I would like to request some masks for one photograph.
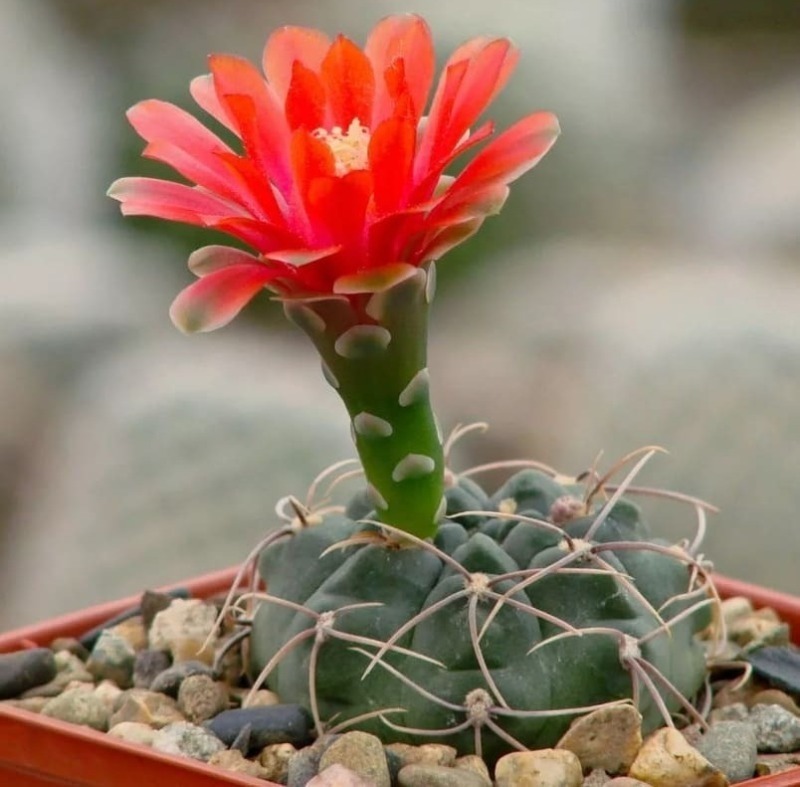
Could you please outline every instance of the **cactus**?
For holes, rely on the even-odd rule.
[[[558,121],[547,112],[530,114],[484,146],[457,176],[444,174],[457,157],[492,134],[492,124],[470,128],[512,72],[518,54],[508,40],[479,38],[460,47],[447,62],[427,116],[423,116],[435,62],[429,30],[421,17],[389,17],[374,27],[363,51],[342,35],[331,41],[320,31],[283,27],[268,39],[263,59],[266,81],[249,63],[229,56],[211,56],[211,74],[191,83],[198,104],[240,137],[240,155],[187,114],[164,102],[143,102],[128,112],[132,124],[148,143],[147,154],[172,166],[197,186],[125,177],[109,190],[126,214],[154,216],[222,229],[257,251],[208,246],[190,256],[189,266],[199,279],[176,297],[170,315],[183,332],[209,331],[227,324],[263,288],[271,290],[289,318],[305,331],[321,356],[325,377],[346,405],[367,488],[343,508],[312,502],[325,474],[312,484],[307,505],[286,497],[287,522],[252,552],[268,590],[249,625],[254,689],[267,680],[284,701],[307,705],[320,733],[353,725],[397,740],[442,739],[492,760],[508,749],[553,745],[573,717],[609,703],[634,702],[651,728],[679,711],[697,717],[690,700],[706,678],[704,649],[694,636],[710,624],[713,596],[694,541],[687,549],[650,538],[636,507],[621,496],[652,451],[647,449],[617,488],[590,473],[583,484],[529,468],[514,476],[490,498],[476,482],[445,470],[453,438],[443,444],[430,403],[426,320],[435,289],[435,261],[474,232],[504,204],[511,182],[538,162],[558,137]]]
[[[539,470],[521,470],[489,498],[469,477],[452,477],[446,496],[449,505],[433,542],[402,543],[394,529],[381,524],[365,531],[363,498],[324,516],[308,510],[277,534],[260,555],[257,569],[268,587],[251,623],[251,669],[285,700],[312,708],[319,733],[353,727],[370,731],[385,739],[420,743],[434,740],[456,746],[462,753],[475,751],[490,761],[509,750],[553,746],[576,716],[598,706],[630,699],[638,706],[648,730],[669,721],[669,712],[695,714],[689,701],[706,679],[705,654],[695,635],[711,623],[710,597],[701,564],[689,552],[651,537],[637,507],[622,497],[594,505],[578,482],[563,484]],[[462,509],[464,501],[480,501],[483,514]]]

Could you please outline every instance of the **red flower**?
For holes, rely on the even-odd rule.
[[[189,267],[201,279],[180,293],[171,310],[173,320],[184,330],[211,330],[229,322],[264,286],[288,298],[336,293],[338,279],[401,263],[417,266],[435,259],[474,233],[486,216],[497,212],[508,195],[507,184],[538,162],[558,136],[557,118],[548,113],[533,113],[487,144],[455,178],[443,174],[457,157],[493,135],[491,121],[471,130],[480,114],[505,85],[518,59],[518,51],[505,39],[476,38],[453,52],[437,85],[427,117],[423,115],[434,76],[434,54],[429,27],[419,16],[397,16],[385,19],[373,29],[363,50],[341,35],[332,42],[318,30],[293,27],[280,28],[268,39],[263,56],[264,77],[250,62],[227,54],[210,56],[211,73],[191,82],[191,93],[198,105],[240,138],[242,151],[237,153],[191,115],[169,103],[151,99],[129,109],[130,122],[147,143],[144,155],[168,164],[195,186],[147,178],[122,178],[108,192],[121,202],[124,215],[147,215],[213,228],[241,239],[257,252],[257,256],[223,246],[204,247],[190,256]]]

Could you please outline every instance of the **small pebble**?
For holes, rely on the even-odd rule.
[[[0,655],[0,699],[7,699],[19,697],[23,692],[37,686],[47,683],[55,678],[57,670],[54,654],[49,648],[36,648],[12,653]]]
[[[800,717],[800,708],[791,696],[785,692],[778,689],[766,689],[757,692],[749,699],[748,704],[749,708],[759,704],[770,705],[779,705],[796,716]]]
[[[321,758],[319,766],[320,772],[334,764],[339,764],[344,766],[357,774],[369,783],[374,783],[374,787],[390,787],[390,778],[388,766],[382,743],[377,737],[368,733],[357,731],[351,731],[343,734],[326,749]]]
[[[236,709],[223,711],[204,725],[228,746],[233,742],[242,728],[247,724],[251,725],[250,742],[250,753],[258,752],[267,745],[278,743],[290,743],[299,747],[309,742],[313,724],[310,714],[301,706],[293,704],[275,705],[277,706]]]
[[[376,787],[373,782],[364,779],[356,773],[343,766],[338,764],[334,764],[318,774],[308,781],[306,787]]]
[[[386,750],[390,751],[399,756],[402,767],[412,764],[433,765],[451,767],[455,761],[458,752],[454,747],[441,744],[424,744],[417,746],[401,743],[393,743],[386,746]]]
[[[727,627],[728,640],[749,651],[766,646],[780,646],[787,645],[790,640],[790,627],[782,621],[770,610],[768,615],[766,610],[761,610],[751,615],[733,622]]]
[[[166,694],[171,697],[177,698],[181,683],[187,678],[194,675],[203,675],[214,677],[213,669],[205,663],[194,660],[189,660],[174,664],[156,676],[151,683],[150,690]]]
[[[287,767],[287,787],[306,787],[318,772],[320,759],[325,748],[315,745],[298,750],[296,754],[289,760]]]
[[[264,747],[258,757],[258,760],[264,771],[264,779],[283,784],[287,783],[289,767],[289,762],[298,750],[293,745],[286,743],[282,744],[274,744]]]
[[[171,662],[171,657],[167,652],[163,651],[145,649],[137,652],[135,656],[133,671],[133,687],[138,688],[151,689],[153,682],[157,676],[169,669]]]
[[[109,716],[116,710],[117,705],[123,692],[116,684],[108,680],[103,680],[93,690],[94,695],[104,703],[108,710]]]
[[[714,724],[696,746],[701,755],[724,774],[732,784],[753,777],[757,755],[757,746],[755,733],[752,725],[742,721],[726,721]]]
[[[228,708],[228,694],[224,684],[216,681],[206,675],[193,675],[188,677],[181,683],[177,697],[178,708],[188,721],[198,724],[211,718]]]
[[[280,699],[276,693],[269,690],[264,689],[254,692],[251,696],[249,689],[244,689],[244,697],[248,697],[246,707],[266,707],[280,704]]]
[[[492,782],[490,773],[488,767],[482,758],[474,754],[463,756],[455,760],[453,767],[457,769],[462,769],[479,775],[484,781],[487,787],[491,787]]]
[[[576,719],[555,747],[571,751],[578,757],[584,770],[601,769],[611,774],[620,774],[628,771],[642,745],[641,714],[631,705],[623,704],[598,709]]]
[[[52,651],[56,653],[63,651],[67,651],[84,662],[88,657],[90,652],[78,639],[70,637],[58,637],[51,642],[49,646]]]
[[[658,730],[646,739],[631,767],[628,775],[655,787],[727,787],[728,781],[722,772],[717,769],[710,763],[695,749],[689,745],[680,732],[669,726]]]
[[[438,765],[420,764],[410,764],[405,766],[400,770],[397,783],[399,787],[486,787],[486,782],[483,777],[476,773],[462,769],[457,769]]]
[[[177,706],[176,700],[162,694],[142,689],[132,689],[123,693],[118,704],[118,709],[111,715],[110,724],[114,726],[125,721],[130,721],[143,723],[155,729],[161,728],[176,722],[185,721]]]
[[[170,724],[159,730],[154,737],[152,744],[152,749],[166,753],[185,756],[197,760],[206,762],[215,754],[225,749],[225,745],[209,731],[201,727],[183,721]]]
[[[781,706],[760,704],[753,707],[748,718],[748,723],[752,725],[755,732],[758,750],[762,753],[790,753],[800,750],[800,719]]]
[[[582,769],[579,759],[569,750],[543,749],[535,751],[510,753],[500,758],[495,766],[495,787],[528,787],[532,785],[539,787],[580,787],[583,778]]]
[[[172,595],[155,591],[147,590],[142,595],[140,601],[140,612],[143,624],[145,628],[148,632],[157,613],[167,609],[171,604],[174,599]]]
[[[169,651],[175,662],[197,660],[210,666],[213,662],[216,637],[214,631],[217,614],[216,608],[198,599],[174,599],[168,608],[156,613],[149,630],[149,645],[152,649]]]
[[[86,663],[87,670],[98,680],[110,679],[121,688],[126,689],[132,687],[132,682],[135,652],[127,640],[110,630],[106,630],[101,633],[94,646],[90,656]]]
[[[611,782],[612,778],[603,769],[593,769],[583,780],[582,787],[606,787]]]
[[[783,772],[790,769],[800,766],[800,752],[793,754],[760,754],[757,759],[755,771],[756,776],[765,776]]]
[[[713,709],[709,715],[709,723],[714,724],[723,721],[744,721],[749,718],[750,712],[746,705],[742,701],[726,706]]]
[[[239,773],[258,778],[267,779],[264,770],[259,763],[246,759],[239,750],[223,750],[214,754],[209,758],[208,763],[229,772]]]
[[[99,731],[106,731],[109,726],[109,708],[101,697],[96,696],[90,687],[69,689],[58,696],[50,699],[42,709],[40,714],[81,726],[86,726]]]
[[[148,634],[145,628],[141,615],[135,615],[107,630],[118,636],[125,640],[135,652],[146,649],[148,645]]]
[[[120,722],[109,729],[108,734],[113,737],[132,743],[147,746],[151,746],[156,734],[156,730],[145,724],[138,722]]]

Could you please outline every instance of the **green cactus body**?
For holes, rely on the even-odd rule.
[[[350,415],[353,438],[367,478],[371,506],[380,520],[422,538],[435,534],[436,522],[444,511],[443,486],[444,459],[440,437],[430,402],[428,372],[426,364],[428,311],[434,293],[435,269],[432,265],[421,268],[401,264],[390,266],[388,275],[351,276],[340,287],[342,294],[323,298],[285,300],[285,314],[309,335],[321,355],[325,377],[342,399]]]
[[[631,698],[637,703],[647,730],[664,723],[659,705],[676,712],[681,704],[676,693],[692,698],[705,678],[704,649],[694,636],[711,622],[707,591],[690,557],[650,539],[635,505],[619,500],[598,527],[595,511],[558,525],[528,522],[514,516],[544,520],[578,488],[564,487],[539,472],[526,470],[511,478],[490,500],[467,478],[447,491],[449,520],[441,522],[434,547],[351,542],[338,549],[328,548],[361,532],[364,527],[343,514],[329,515],[321,524],[302,528],[262,552],[259,568],[271,598],[287,600],[305,609],[265,601],[256,612],[251,639],[251,666],[256,675],[269,665],[268,683],[284,701],[298,702],[313,709],[321,731],[364,715],[354,726],[376,733],[385,740],[438,741],[455,745],[462,753],[476,751],[490,761],[513,748],[552,747],[576,715],[589,706]],[[516,512],[468,516],[469,527],[458,523],[459,506],[482,496],[494,507]]]

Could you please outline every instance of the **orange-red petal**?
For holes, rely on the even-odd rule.
[[[430,29],[424,19],[416,15],[390,16],[379,22],[370,34],[365,46],[365,52],[371,63],[377,80],[372,121],[373,127],[392,114],[393,100],[391,86],[386,82],[391,80],[394,71],[393,66],[398,60],[404,63],[404,74],[416,117],[423,115],[434,74],[435,66],[435,56]]]
[[[451,190],[454,193],[468,189],[482,188],[488,185],[500,183],[506,184],[511,182],[533,167],[546,154],[557,138],[560,130],[557,118],[549,112],[538,112],[524,118],[513,125],[481,150],[458,177]]]
[[[139,177],[129,177],[116,180],[108,190],[108,196],[119,201],[123,215],[132,216],[149,216],[204,226],[209,226],[218,220],[243,213],[241,208],[210,193],[183,184],[151,178]]]
[[[372,192],[372,174],[365,170],[354,170],[341,177],[332,176],[316,177],[310,182],[307,197],[309,216],[316,225],[326,229],[326,236],[334,243],[340,244],[349,249],[361,247],[364,234],[364,221],[366,210]]]
[[[325,122],[326,112],[326,94],[325,89],[317,73],[307,67],[299,61],[295,61],[292,70],[291,82],[286,95],[285,108],[287,122],[291,130],[303,127],[311,131],[323,126]]]
[[[210,331],[223,326],[230,322],[253,297],[277,274],[262,263],[228,266],[210,273],[183,290],[172,303],[170,310],[170,316],[174,324],[184,333],[203,332]]]
[[[190,84],[190,93],[197,104],[218,122],[235,134],[237,133],[236,125],[229,112],[223,105],[218,96],[214,84],[213,74],[206,74],[194,78]]]
[[[294,63],[299,63],[306,69],[315,72],[319,72],[323,60],[330,46],[330,40],[327,35],[316,29],[292,26],[285,26],[273,32],[268,39],[263,52],[263,68],[267,78],[282,103],[286,100],[293,77]]]
[[[248,155],[252,157],[266,176],[275,183],[282,192],[289,193],[291,184],[288,160],[288,130],[283,110],[274,93],[256,68],[245,59],[226,55],[212,55],[209,60],[214,80],[214,84],[219,100],[233,119]]]
[[[373,132],[368,149],[370,167],[374,180],[374,192],[375,210],[379,216],[393,211],[402,206],[411,183],[416,142],[416,127],[411,119],[389,118],[381,123]]]
[[[209,227],[234,236],[247,243],[262,254],[267,254],[272,251],[293,246],[304,246],[304,241],[294,234],[283,228],[247,217],[231,217],[208,223]]]
[[[339,126],[346,130],[354,118],[364,124],[368,124],[371,118],[374,93],[374,76],[371,64],[364,53],[350,40],[340,35],[335,40],[329,49],[322,63],[321,70],[321,77],[327,93],[329,116],[328,121],[331,126]]]
[[[488,105],[505,85],[518,60],[518,51],[505,39],[488,40],[476,39],[459,48],[451,57],[436,91],[427,126],[420,148],[420,166],[424,170],[435,169],[458,144],[464,134]]]

